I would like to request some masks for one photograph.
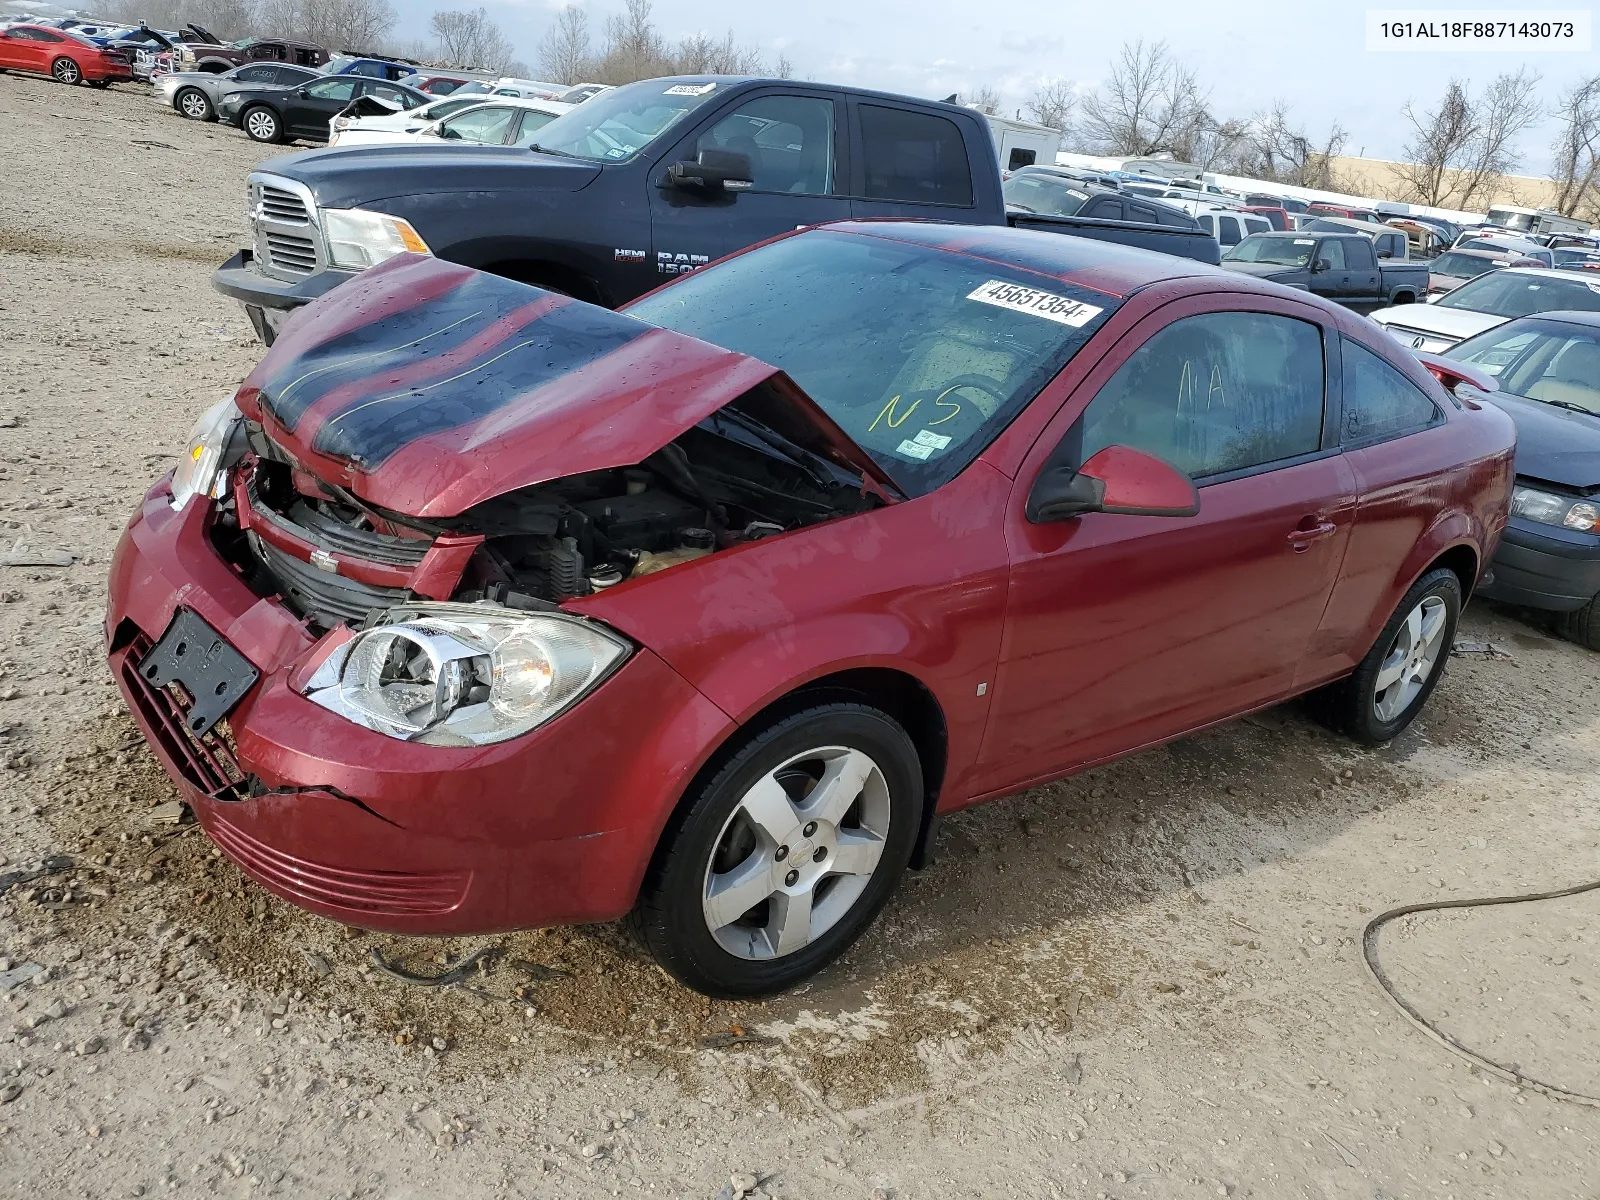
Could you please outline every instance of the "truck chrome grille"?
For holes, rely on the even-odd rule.
[[[262,216],[282,223],[309,224],[309,215],[302,199],[294,193],[262,183],[259,187],[260,211]]]
[[[263,230],[263,238],[267,253],[268,265],[284,270],[309,275],[315,271],[317,260],[315,243],[309,238]]]

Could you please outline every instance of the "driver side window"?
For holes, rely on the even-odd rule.
[[[354,97],[357,81],[351,77],[320,81],[307,87],[306,94],[317,99],[335,101],[348,101]]]
[[[488,144],[503,144],[511,123],[518,110],[505,106],[484,106],[445,121],[439,130],[444,138]]]
[[[1229,312],[1183,317],[1159,331],[1133,353],[1088,405],[1080,422],[1082,439],[1080,463],[1108,445],[1130,446],[1164,460],[1195,480],[1314,453],[1321,447],[1324,401],[1323,345],[1320,328],[1305,321],[1262,313]]]
[[[695,152],[710,149],[742,153],[750,159],[754,191],[823,195],[834,192],[834,101],[826,99],[794,96],[764,96],[743,105],[698,138]]]
[[[1331,238],[1321,243],[1318,254],[1318,262],[1324,265],[1327,269],[1336,270],[1345,269],[1346,263],[1343,242]]]

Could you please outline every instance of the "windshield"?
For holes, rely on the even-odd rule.
[[[696,108],[710,100],[720,85],[714,82],[688,83],[669,80],[646,81],[604,92],[546,125],[537,140],[537,148],[554,153],[609,162],[629,159]]]
[[[1524,271],[1508,270],[1485,274],[1463,285],[1437,302],[1438,307],[1464,309],[1506,317],[1516,317],[1557,310],[1600,311],[1600,281],[1592,282],[1580,278],[1566,279],[1531,274]]]
[[[1576,248],[1564,248],[1553,251],[1554,258],[1557,265],[1572,263],[1600,263],[1600,253],[1593,250]]]
[[[1244,239],[1223,254],[1223,260],[1291,266],[1306,266],[1315,247],[1315,239],[1265,235],[1254,235]]]
[[[1003,430],[1121,304],[1117,298],[1029,272],[924,246],[854,233],[818,231],[791,237],[695,272],[629,307],[629,315],[750,356],[782,369],[910,496],[929,492],[958,474]]]
[[[1429,265],[1430,273],[1465,279],[1474,278],[1505,265],[1488,258],[1475,255],[1448,252],[1439,256]]]
[[[1491,208],[1487,214],[1487,220],[1489,224],[1509,229],[1527,231],[1533,228],[1535,218],[1534,214],[1514,212],[1506,209]]]
[[[1037,214],[1071,216],[1076,214],[1090,197],[1090,193],[1066,179],[1047,175],[1030,173],[1015,175],[1003,185],[1004,201],[1010,207]]]
[[[1600,342],[1594,329],[1548,321],[1518,320],[1466,340],[1445,352],[1447,357],[1474,364],[1497,377],[1501,390],[1512,395],[1600,414]]]

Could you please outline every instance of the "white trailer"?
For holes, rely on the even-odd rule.
[[[1002,172],[1008,173],[1034,164],[1055,165],[1062,135],[1060,131],[1049,127],[993,115],[985,114],[990,127]]]

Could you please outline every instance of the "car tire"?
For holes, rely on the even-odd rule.
[[[191,87],[180,90],[174,98],[174,108],[185,118],[198,121],[214,121],[216,117],[215,109],[210,99],[200,89]]]
[[[1311,707],[1320,720],[1365,746],[1376,746],[1391,740],[1415,719],[1442,675],[1453,641],[1463,597],[1461,580],[1449,569],[1434,569],[1423,576],[1407,592],[1364,659],[1350,676],[1313,694]]]
[[[98,89],[104,89],[109,87],[112,81],[108,79],[102,79],[100,80],[90,80],[86,81],[90,87]]]
[[[78,64],[70,58],[63,56],[57,58],[52,62],[50,72],[53,79],[60,83],[70,86],[76,85],[82,81],[82,71]]]
[[[892,717],[863,703],[839,702],[814,705],[778,721],[749,739],[689,797],[669,824],[646,875],[634,916],[635,928],[659,965],[685,985],[708,996],[730,999],[774,994],[801,982],[832,962],[866,929],[891,894],[910,857],[922,815],[924,793],[921,763],[908,734]]]
[[[1560,632],[1566,637],[1590,650],[1600,651],[1600,597],[1596,597],[1578,610],[1562,614],[1559,624]]]
[[[252,140],[265,143],[277,143],[283,141],[283,130],[282,121],[276,113],[268,107],[259,105],[246,110],[241,116],[240,126]]]

